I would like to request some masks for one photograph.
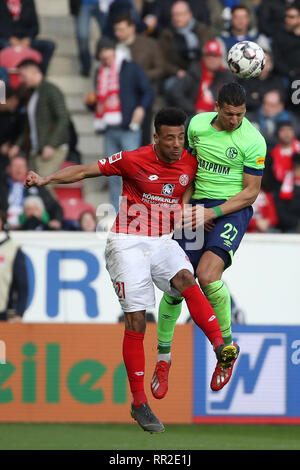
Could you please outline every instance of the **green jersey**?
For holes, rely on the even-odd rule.
[[[217,112],[208,112],[198,114],[191,119],[188,129],[188,135],[189,145],[192,149],[198,160],[198,168],[195,179],[195,191],[192,198],[199,199],[205,198],[212,199],[228,199],[243,190],[243,173],[262,174],[256,170],[263,170],[266,153],[266,143],[264,138],[256,128],[251,124],[247,118],[243,118],[241,125],[235,130],[231,132],[225,131],[218,131],[212,126],[212,122],[217,115]]]

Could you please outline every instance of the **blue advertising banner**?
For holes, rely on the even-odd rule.
[[[193,412],[194,422],[225,422],[300,423],[300,326],[251,326],[241,325],[233,327],[233,339],[239,344],[241,349],[239,357],[236,362],[230,382],[221,391],[213,392],[210,388],[210,380],[216,364],[216,358],[211,346],[199,328],[194,327],[194,408]]]

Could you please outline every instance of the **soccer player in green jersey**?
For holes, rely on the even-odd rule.
[[[229,291],[221,279],[224,270],[231,265],[233,257],[243,237],[253,213],[252,205],[256,199],[260,189],[266,152],[266,144],[264,138],[245,116],[246,110],[246,96],[244,88],[236,83],[228,83],[221,88],[216,105],[216,112],[199,113],[191,119],[188,129],[188,139],[190,148],[198,160],[198,168],[194,183],[195,187],[190,202],[193,206],[193,213],[199,204],[204,205],[204,243],[200,250],[187,250],[184,236],[178,242],[186,252],[194,266],[195,274],[204,293],[211,304],[217,317],[225,344],[233,344],[231,325],[231,300]],[[171,363],[171,346],[175,325],[181,311],[182,297],[173,298],[165,293],[160,303],[158,319],[158,357],[151,384],[152,395],[159,399],[166,395],[168,388],[168,375]],[[235,359],[228,367],[224,368],[217,364],[211,383],[211,389],[218,392],[230,379]]]

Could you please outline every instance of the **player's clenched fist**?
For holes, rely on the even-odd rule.
[[[31,187],[32,186],[41,186],[46,183],[44,183],[44,178],[39,176],[38,174],[32,171],[29,171],[26,177],[25,183],[24,185],[27,189]]]

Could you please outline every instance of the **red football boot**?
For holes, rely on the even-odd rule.
[[[171,362],[159,361],[156,365],[154,373],[152,379],[151,383],[151,387],[152,395],[157,399],[163,399],[166,394],[168,390],[168,377],[169,371],[171,364]]]
[[[240,347],[235,343],[228,345],[223,345],[219,346],[216,352],[217,357],[218,361],[214,372],[212,377],[210,386],[213,391],[218,391],[222,389],[229,381],[231,377],[233,369],[234,364],[239,354]]]

